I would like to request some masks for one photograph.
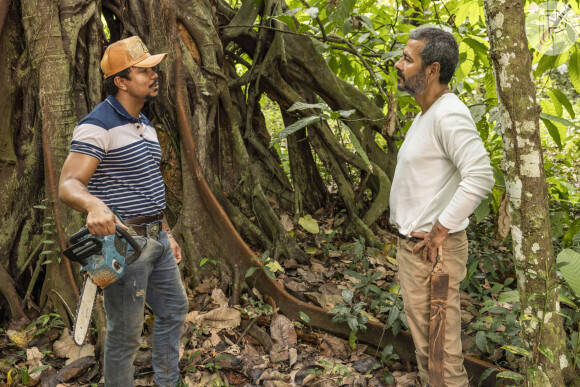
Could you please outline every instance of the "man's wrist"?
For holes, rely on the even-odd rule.
[[[439,236],[446,236],[450,230],[442,225],[441,224],[439,221],[437,221],[432,229],[433,233]]]

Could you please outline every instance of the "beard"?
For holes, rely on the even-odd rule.
[[[397,85],[398,90],[407,92],[409,94],[414,97],[414,96],[422,94],[426,88],[426,78],[423,72],[421,71],[405,80],[403,73],[397,70],[397,74],[400,78],[402,82]]]
[[[150,102],[155,100],[158,98],[159,94],[159,90],[157,90],[156,94],[148,93],[146,97],[146,100]],[[159,81],[157,80],[150,85],[150,88],[154,88],[158,86],[159,85]]]

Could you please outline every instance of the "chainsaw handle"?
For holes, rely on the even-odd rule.
[[[139,243],[128,233],[126,229],[125,229],[121,226],[117,224],[114,226],[116,227],[116,231],[127,240],[130,245],[132,246],[136,253],[141,253],[142,249]],[[131,262],[127,262],[127,264],[129,264],[133,262],[132,260]]]
[[[138,242],[121,226],[115,223],[116,232],[124,238],[133,248],[135,252],[131,256],[126,258],[126,263],[130,264],[137,260],[141,254],[142,248]],[[80,241],[81,238],[91,233],[85,225],[80,230],[71,236],[70,240],[71,244],[75,244]]]
[[[80,241],[81,238],[86,235],[90,233],[87,227],[85,226],[82,227],[82,228],[70,237],[70,242],[71,244],[75,244]]]

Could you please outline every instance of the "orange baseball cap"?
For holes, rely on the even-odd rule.
[[[120,40],[108,46],[101,61],[101,68],[104,74],[104,79],[132,66],[147,68],[155,66],[163,60],[167,55],[167,53],[152,55],[142,41],[138,36],[134,36]]]

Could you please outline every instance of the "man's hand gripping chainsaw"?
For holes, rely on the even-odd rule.
[[[70,260],[82,264],[81,273],[85,279],[78,306],[73,331],[73,341],[80,346],[84,345],[90,323],[98,286],[103,289],[123,276],[127,265],[131,264],[139,258],[142,248],[128,232],[117,224],[115,234],[104,236],[97,236],[91,235],[86,226],[82,228],[70,238],[71,246],[62,253]],[[128,243],[135,250],[129,257]]]

